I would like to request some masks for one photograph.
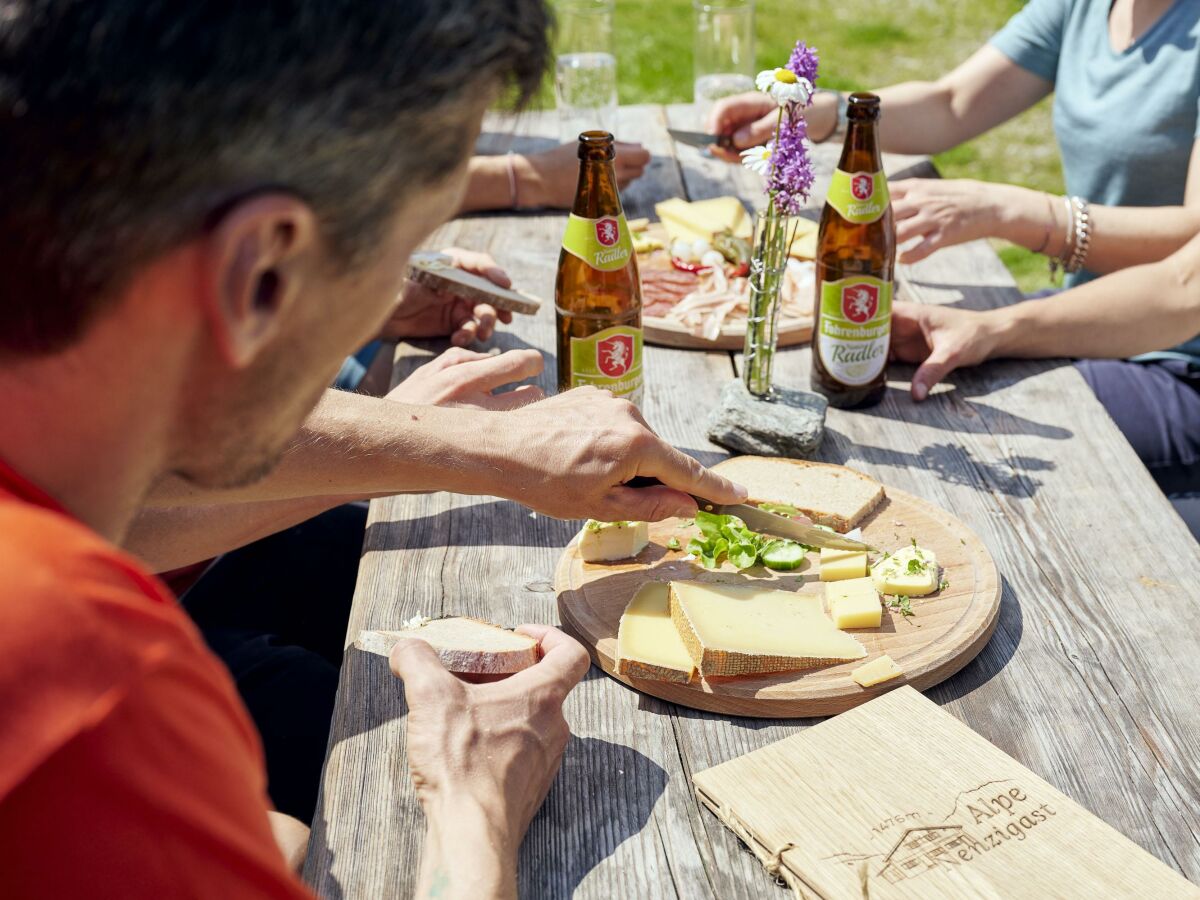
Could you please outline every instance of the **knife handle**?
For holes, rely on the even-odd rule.
[[[624,483],[623,486],[637,489],[656,486],[666,486],[662,481],[655,477],[651,476],[637,476]],[[689,494],[697,504],[699,509],[710,511],[718,511],[719,505],[713,503],[713,502],[697,496],[693,494]]]

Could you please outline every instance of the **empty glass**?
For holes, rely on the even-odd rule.
[[[702,116],[706,116],[714,102],[722,97],[754,89],[755,64],[754,47],[754,0],[693,0],[695,24],[694,41],[694,100]]]
[[[562,141],[574,141],[580,132],[588,130],[616,131],[617,101],[616,67],[612,36],[614,0],[561,0],[556,5],[557,22],[555,88]]]

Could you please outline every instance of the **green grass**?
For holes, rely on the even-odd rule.
[[[821,85],[844,90],[876,87],[908,80],[937,78],[975,51],[1024,4],[1018,0],[759,0],[756,16],[756,54],[760,68],[783,64],[796,40],[803,39],[821,51]],[[616,38],[620,102],[689,102],[692,95],[692,13],[690,0],[616,0]],[[1051,127],[1049,100],[997,129],[935,158],[942,175],[1012,183],[1049,191],[1063,191],[1058,153]],[[997,246],[1022,290],[1035,290],[1048,285],[1044,260],[1019,247]]]

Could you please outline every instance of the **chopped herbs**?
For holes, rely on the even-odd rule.
[[[943,578],[939,584],[938,588],[939,592],[948,589],[950,585],[949,581],[947,579]]]
[[[667,545],[668,549],[673,550],[681,550],[681,544],[677,536],[673,536],[668,540]]]
[[[883,594],[882,597],[884,603],[888,608],[895,609],[904,617],[912,617],[914,614],[911,608],[911,598],[907,596]]]
[[[906,569],[908,574],[915,575],[921,574],[925,571],[926,565],[921,559],[913,558],[908,561]]]
[[[804,558],[799,545],[794,542],[784,542],[767,535],[758,534],[749,530],[740,518],[730,515],[718,515],[700,510],[696,516],[696,523],[703,536],[689,540],[687,550],[698,558],[705,568],[718,568],[725,558],[739,570],[749,568],[757,564],[769,546],[773,549],[772,560],[763,560],[764,564],[771,566],[772,561],[778,557],[783,545],[795,544],[797,551],[787,554],[787,558],[794,558],[799,551],[799,559]]]

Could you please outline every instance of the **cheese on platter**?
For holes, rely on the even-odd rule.
[[[801,670],[863,658],[867,652],[856,639],[834,627],[817,596],[770,589],[698,582],[672,582],[670,586],[670,614],[693,662],[703,676],[734,676]]]
[[[588,520],[585,524],[579,543],[579,550],[584,561],[591,562],[613,561],[634,557],[648,545],[648,526],[646,522],[621,521],[613,522],[600,522],[596,520]]]
[[[687,683],[693,680],[696,669],[670,615],[667,583],[651,582],[642,586],[627,606],[620,620],[618,635],[618,673],[633,678],[647,678],[672,682]]]
[[[884,655],[856,668],[851,672],[851,676],[854,681],[864,688],[873,686],[902,676],[903,672],[897,664],[888,655]]]
[[[871,577],[880,593],[904,596],[925,596],[937,590],[938,586],[939,568],[935,553],[919,546],[915,543],[891,553],[871,568]]]
[[[858,551],[829,548],[820,548],[820,580],[824,582],[863,578],[867,575],[868,561],[868,554],[862,551]]]
[[[827,583],[825,587],[826,605],[836,627],[840,629],[867,628],[879,628],[882,620],[882,608],[879,597],[872,579],[865,577]]]

